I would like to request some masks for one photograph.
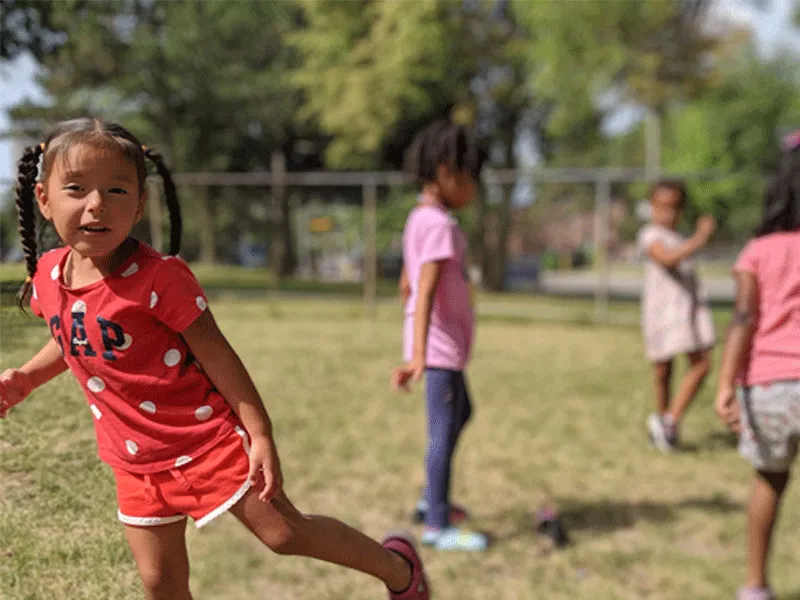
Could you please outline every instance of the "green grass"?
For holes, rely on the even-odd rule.
[[[476,352],[470,373],[476,413],[457,454],[453,497],[473,509],[475,526],[496,536],[496,544],[484,555],[424,553],[437,600],[502,599],[730,599],[744,572],[744,512],[751,474],[713,418],[711,386],[705,389],[684,424],[685,454],[665,457],[647,448],[643,425],[651,406],[650,378],[637,327],[568,325],[531,319],[592,311],[589,304],[482,297]],[[375,321],[362,318],[360,303],[311,300],[246,301],[219,296],[211,303],[222,328],[247,365],[273,417],[288,492],[302,510],[333,515],[376,537],[405,523],[422,484],[425,441],[424,406],[420,388],[410,397],[394,397],[388,390],[388,373],[399,355],[399,306],[382,303]],[[37,392],[0,423],[0,597],[4,600],[141,598],[136,571],[117,521],[112,472],[96,459],[90,414],[77,385],[65,374]],[[278,557],[263,548],[228,514],[206,528],[188,533],[195,597],[206,599],[364,600],[385,597],[381,584],[357,573],[305,559]],[[773,568],[775,586],[784,600],[800,596],[800,572],[795,567],[800,544],[793,532],[800,515],[796,492],[790,489],[777,533]],[[21,364],[46,339],[46,329],[39,320],[0,310],[0,368]],[[536,509],[547,500],[559,506],[575,544],[563,551],[552,551],[530,528]],[[636,321],[635,304],[616,309]],[[489,316],[494,309],[498,314],[529,311],[515,317]]]

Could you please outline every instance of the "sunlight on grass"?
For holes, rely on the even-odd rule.
[[[488,319],[481,321],[470,378],[476,410],[457,457],[453,497],[473,509],[475,527],[491,532],[498,541],[485,555],[424,553],[437,600],[503,599],[729,599],[744,575],[744,512],[750,473],[714,419],[708,385],[688,416],[684,432],[685,454],[665,457],[647,448],[644,421],[651,408],[650,379],[637,327],[602,327]],[[420,388],[410,398],[391,395],[387,375],[399,356],[399,308],[395,302],[381,305],[377,320],[364,320],[359,302],[288,300],[247,301],[218,297],[212,304],[221,325],[251,373],[273,418],[288,492],[302,510],[333,515],[377,537],[396,527],[408,527],[408,516],[423,483],[424,407]],[[37,392],[0,424],[0,597],[4,600],[141,598],[135,568],[115,517],[116,506],[111,472],[96,459],[90,416],[77,384],[66,374]],[[273,556],[228,515],[198,532],[191,528],[188,535],[195,597],[206,599],[366,600],[386,597],[381,584],[359,574],[309,560]],[[775,586],[787,600],[800,591],[800,573],[794,567],[800,544],[791,533],[800,513],[794,490],[790,490],[778,532],[774,560]],[[0,368],[20,364],[46,339],[46,327],[38,321],[8,310],[0,312]],[[575,544],[554,553],[530,528],[539,505],[550,500],[560,508]],[[500,299],[483,297],[479,307],[499,306]],[[557,311],[559,302],[526,309]],[[627,309],[636,324],[636,305]]]

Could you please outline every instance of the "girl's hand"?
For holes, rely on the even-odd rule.
[[[4,418],[7,414],[9,409],[23,401],[29,395],[33,388],[33,386],[28,375],[16,369],[8,369],[0,375],[0,418]]]
[[[399,294],[401,298],[404,305],[406,304],[411,295],[412,291],[410,286],[407,281],[402,281],[402,279],[398,287]]]
[[[695,235],[705,244],[712,236],[716,229],[716,222],[712,215],[702,215],[697,219]]]
[[[740,431],[740,408],[736,398],[734,387],[722,386],[719,390],[715,403],[715,411],[719,417],[732,432],[737,433]]]
[[[266,436],[252,437],[249,458],[250,464],[249,480],[253,486],[258,484],[258,471],[263,471],[265,486],[258,496],[260,500],[265,502],[269,501],[282,491],[283,479],[276,447],[273,440]]]
[[[425,370],[425,359],[421,357],[414,358],[404,366],[394,370],[391,377],[391,381],[392,387],[395,392],[403,391],[407,393],[410,392],[410,382],[416,382],[420,380]]]

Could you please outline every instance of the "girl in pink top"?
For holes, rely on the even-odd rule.
[[[185,530],[188,515],[198,528],[228,510],[267,547],[280,554],[313,557],[362,571],[385,582],[392,600],[429,600],[429,594],[421,562],[410,540],[400,535],[386,537],[383,546],[333,518],[300,514],[283,491],[283,479],[269,415],[244,366],[218,327],[202,291],[187,265],[176,256],[180,242],[180,214],[173,182],[159,155],[144,146],[122,126],[91,119],[62,122],[44,142],[27,150],[20,161],[16,199],[28,275],[20,296],[21,303],[29,294],[33,312],[46,320],[52,339],[24,365],[0,374],[0,418],[38,387],[69,369],[83,388],[96,433],[100,458],[112,468],[117,485],[118,515],[140,573],[147,600],[191,600]],[[134,224],[143,216],[146,202],[146,158],[153,162],[162,178],[171,219],[170,253],[165,256],[129,235]],[[52,223],[65,246],[38,257],[36,242],[34,205]],[[43,178],[36,182],[40,158]]]
[[[716,412],[731,430],[739,434],[739,451],[756,469],[748,513],[747,541],[748,551],[748,573],[746,585],[739,592],[739,600],[772,600],[774,596],[768,583],[767,561],[772,533],[782,495],[786,487],[800,437],[800,146],[795,138],[782,155],[777,173],[765,196],[763,221],[755,236],[742,251],[734,267],[737,289],[734,313],[723,355],[717,399],[715,405]]]
[[[405,365],[395,370],[392,377],[394,389],[408,389],[408,382],[420,380],[425,373],[429,440],[426,462],[427,487],[415,513],[425,524],[423,543],[441,550],[480,551],[487,547],[487,538],[482,534],[458,528],[458,524],[466,519],[466,510],[450,504],[449,493],[452,457],[459,437],[471,414],[471,403],[464,371],[470,358],[474,332],[474,318],[466,263],[467,241],[451,212],[466,207],[472,200],[483,156],[474,138],[464,128],[441,121],[430,126],[418,135],[407,154],[409,170],[422,187],[419,203],[408,216],[403,236],[404,268],[400,287],[405,296],[404,349]]]

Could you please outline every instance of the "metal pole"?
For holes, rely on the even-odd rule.
[[[608,255],[607,254],[609,237],[608,232],[610,223],[611,185],[610,179],[601,178],[596,181],[595,223],[594,231],[595,245],[595,266],[596,276],[595,299],[595,320],[602,323],[608,321],[608,310],[610,279]]]
[[[649,108],[646,113],[645,132],[646,172],[646,178],[649,184],[653,184],[660,177],[661,165],[661,128],[660,117],[655,109]]]
[[[363,268],[365,312],[367,316],[374,317],[376,313],[377,293],[377,233],[376,229],[377,215],[377,186],[372,179],[366,181],[362,188],[364,229],[364,263]]]

